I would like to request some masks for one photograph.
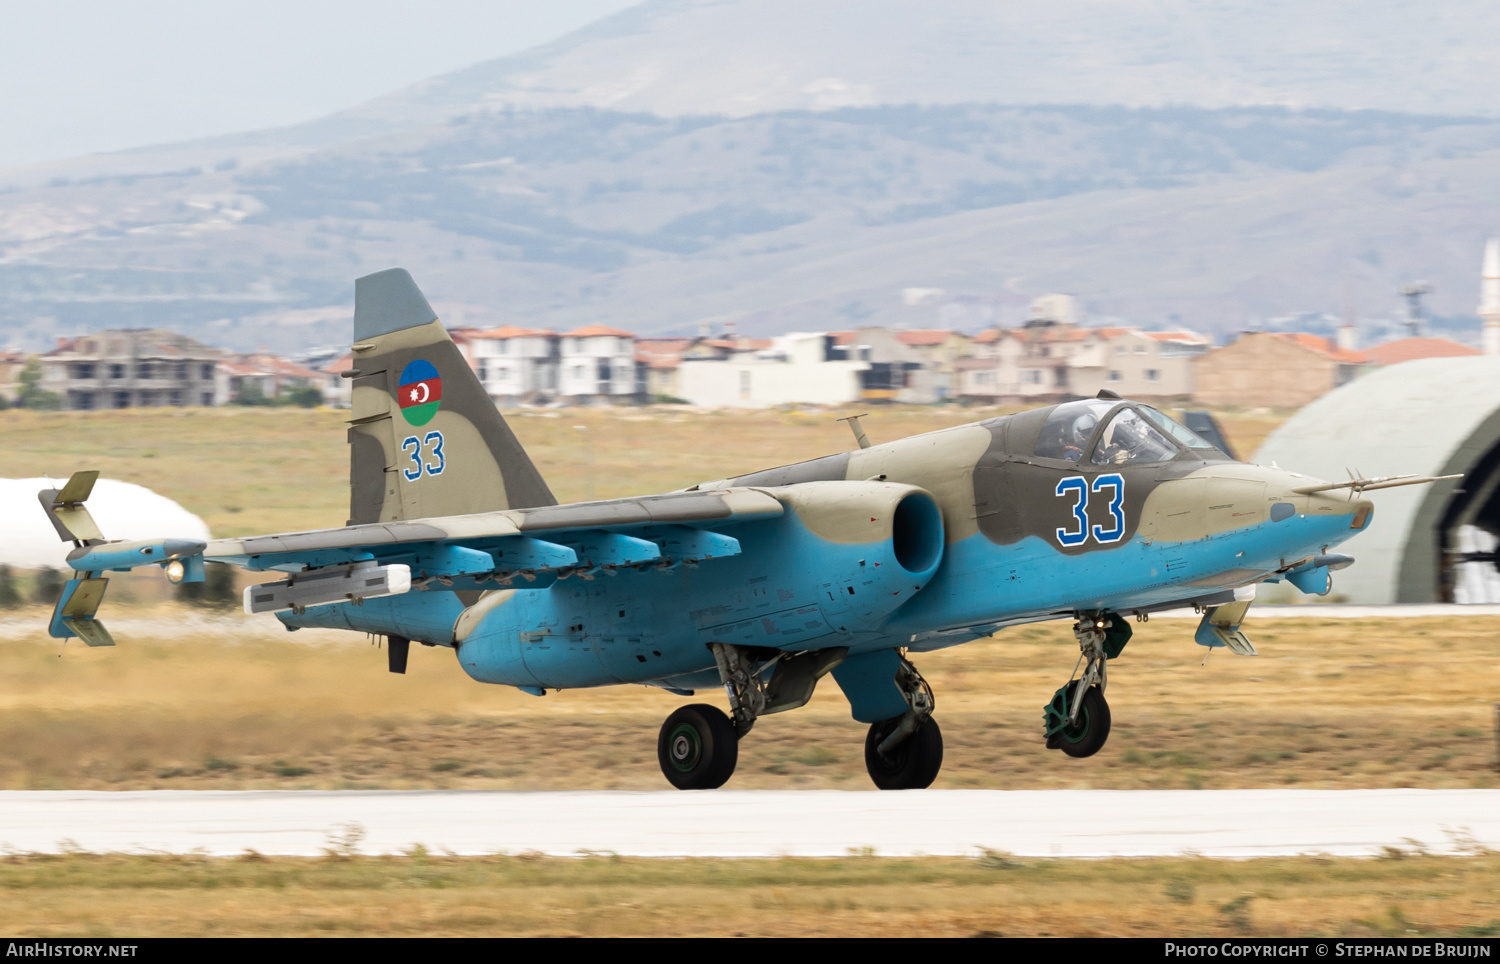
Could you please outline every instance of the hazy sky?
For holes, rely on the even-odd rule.
[[[255,129],[312,119],[429,77],[541,44],[639,0],[235,0],[0,0],[0,168],[74,155]]]

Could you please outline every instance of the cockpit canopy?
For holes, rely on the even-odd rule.
[[[1219,449],[1165,414],[1149,406],[1101,399],[1090,399],[1058,405],[1051,411],[1041,429],[1035,453],[1038,457],[1074,462],[1083,461],[1087,452],[1090,464],[1101,465],[1135,462],[1142,463],[1167,461],[1184,455],[1194,459],[1229,459]]]

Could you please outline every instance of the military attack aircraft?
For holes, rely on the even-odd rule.
[[[75,568],[50,622],[52,636],[114,645],[97,616],[109,572],[160,564],[173,582],[203,580],[206,561],[289,575],[245,589],[246,612],[273,612],[288,629],[338,628],[386,637],[391,672],[404,673],[411,641],[451,649],[469,677],[542,696],[547,690],[645,683],[685,697],[722,686],[729,710],[694,702],[668,715],[657,740],[661,772],[678,789],[720,788],[735,770],[739,743],[761,716],[802,707],[829,673],[848,699],[854,720],[869,724],[864,757],[873,782],[882,789],[925,788],[936,779],[944,755],[934,696],[912,657],[1038,620],[1071,619],[1080,654],[1073,671],[1044,707],[1042,739],[1071,757],[1088,757],[1102,748],[1110,731],[1106,668],[1131,638],[1130,618],[1191,605],[1202,611],[1196,642],[1250,656],[1256,650],[1240,627],[1259,583],[1285,580],[1306,593],[1327,593],[1331,574],[1354,560],[1329,550],[1371,524],[1369,490],[1434,480],[1404,476],[1328,483],[1236,460],[1162,412],[1109,393],[871,446],[855,421],[859,449],[657,495],[560,505],[408,273],[398,267],[357,279],[354,320],[349,518],[345,527],[198,543],[180,540],[106,541],[84,507],[98,472],[80,472],[39,496]]]

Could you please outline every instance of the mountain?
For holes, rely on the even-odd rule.
[[[1184,105],[1213,108],[1258,105],[1493,115],[1499,114],[1500,63],[1493,42],[1500,33],[1500,6],[1474,0],[1217,0],[1054,0],[1048,4],[989,0],[819,0],[652,0],[519,56],[483,63],[378,100],[346,116],[417,121],[500,107],[588,107],[671,116],[718,113],[731,116],[891,104],[1078,104],[1153,107]]]
[[[1438,314],[1471,314],[1482,240],[1500,229],[1500,122],[1482,100],[1497,64],[1479,41],[1500,13],[1476,4],[1058,3],[1043,10],[991,3],[785,2],[647,2],[525,55],[482,64],[310,124],[0,172],[0,341],[41,348],[56,334],[121,325],[164,325],[225,345],[287,349],[346,340],[353,277],[397,263],[409,266],[449,323],[573,326],[598,320],[648,334],[732,321],[754,333],[866,323],[977,326],[1018,320],[1035,294],[1073,291],[1094,315],[1223,331],[1292,311],[1390,311],[1398,283],[1431,280]],[[904,288],[943,288],[937,300],[908,307]]]

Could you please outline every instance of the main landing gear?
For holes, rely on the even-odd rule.
[[[1118,656],[1131,636],[1131,630],[1124,618],[1108,613],[1079,614],[1073,631],[1079,643],[1084,671],[1082,676],[1063,685],[1044,709],[1044,729],[1047,749],[1060,749],[1067,755],[1078,758],[1088,757],[1098,752],[1106,742],[1111,726],[1111,716],[1104,694],[1107,683],[1106,661]]]
[[[658,757],[662,771],[672,785],[679,789],[715,789],[723,785],[733,773],[737,763],[738,735],[731,720],[719,708],[706,704],[692,704],[678,709],[669,716],[662,726],[658,741]]]
[[[712,642],[711,647],[727,694],[732,716],[708,704],[694,704],[680,708],[668,717],[658,735],[658,758],[663,773],[671,784],[679,789],[718,789],[733,775],[737,762],[739,738],[748,733],[767,704],[766,684],[759,663],[742,647]]]
[[[847,649],[789,654],[713,642],[711,647],[730,705],[729,715],[708,704],[685,705],[670,715],[659,730],[658,757],[662,772],[673,786],[682,789],[715,789],[724,785],[736,770],[739,739],[749,732],[759,716],[806,705],[818,679],[844,660]],[[884,663],[876,673],[879,689],[894,683],[907,707],[905,713],[871,724],[865,740],[865,762],[873,782],[880,789],[921,789],[932,785],[942,765],[943,743],[940,727],[932,717],[935,701],[930,686],[909,661],[890,650],[882,658],[896,661],[894,678],[885,676],[891,663]],[[885,713],[900,705],[889,690],[885,691]],[[765,670],[776,667],[768,683]]]
[[[868,773],[877,787],[882,790],[925,789],[932,784],[941,768],[943,757],[943,742],[940,728],[932,716],[936,702],[930,686],[911,663],[903,657],[895,681],[910,706],[903,715],[874,723],[870,726],[865,743],[865,760]]]

